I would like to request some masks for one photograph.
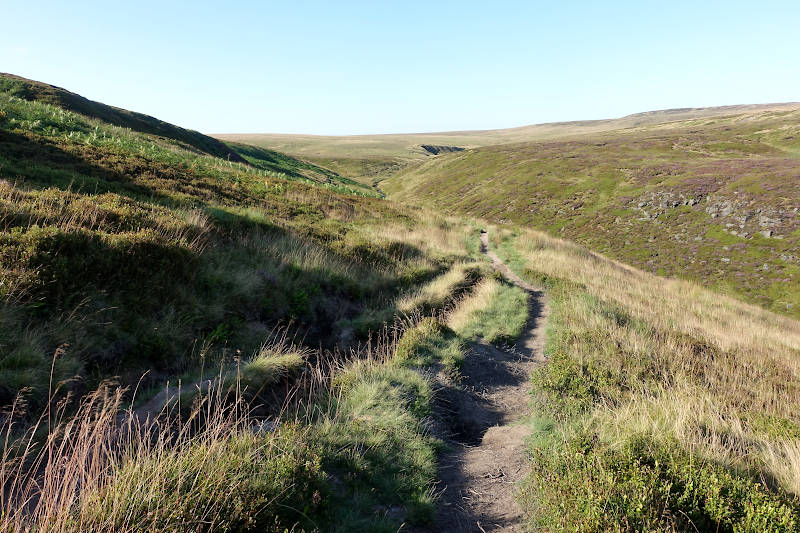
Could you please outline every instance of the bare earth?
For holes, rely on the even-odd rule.
[[[543,292],[520,279],[488,248],[488,236],[484,232],[481,236],[482,251],[492,260],[493,267],[511,281],[529,293],[529,318],[521,338],[512,348],[501,349],[484,342],[474,343],[462,369],[463,380],[458,387],[448,382],[447,377],[439,376],[441,401],[439,407],[443,425],[450,432],[446,437],[451,450],[440,459],[440,493],[438,518],[430,531],[447,532],[523,532],[522,512],[515,498],[517,484],[526,476],[527,464],[524,441],[529,431],[520,419],[530,411],[530,391],[529,376],[534,367],[544,362],[543,348],[545,326],[548,310]]]

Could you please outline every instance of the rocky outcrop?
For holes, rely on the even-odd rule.
[[[684,191],[652,191],[635,198],[628,199],[627,205],[640,213],[639,221],[655,221],[670,210],[686,206],[701,208],[708,216],[730,233],[742,238],[751,238],[757,234],[766,238],[782,238],[796,229],[800,223],[800,208],[793,206],[769,206],[745,194],[733,193],[733,197],[717,193],[695,194]]]
[[[656,219],[670,209],[674,209],[683,206],[695,206],[704,198],[699,195],[687,194],[683,192],[669,191],[652,191],[630,201],[630,202],[641,214],[640,220],[652,220]]]
[[[781,238],[785,235],[792,232],[798,225],[798,207],[786,207],[768,206],[756,200],[743,195],[738,195],[734,198],[718,195],[710,195],[707,199],[705,211],[711,218],[716,219],[730,232],[744,238],[750,237],[756,233],[766,238]]]

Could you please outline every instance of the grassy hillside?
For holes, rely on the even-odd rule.
[[[137,379],[148,369],[146,383],[160,383],[164,377],[193,371],[203,357],[224,358],[227,353],[252,353],[277,321],[292,321],[295,329],[311,343],[335,344],[341,335],[340,326],[370,305],[391,305],[392,299],[437,275],[467,253],[461,242],[471,230],[378,200],[376,193],[319,168],[278,153],[239,145],[233,146],[244,163],[216,157],[172,138],[121,127],[49,103],[19,97],[16,83],[0,94],[0,253],[2,268],[0,323],[0,403],[8,404],[21,389],[32,388],[29,401],[39,407],[47,394],[51,359],[57,351],[56,382],[67,378],[75,390],[84,390],[106,377],[120,375],[124,383]],[[443,241],[419,241],[416,233],[433,225],[446,236]],[[387,235],[386,227],[404,228]]]
[[[438,208],[543,229],[652,272],[691,279],[785,314],[800,316],[800,256],[797,252],[800,234],[800,111],[756,110],[727,116],[697,119],[593,135],[577,139],[500,145],[439,156],[409,169],[380,184],[394,199],[419,201]]]
[[[114,107],[87,99],[79,95],[55,86],[5,73],[0,73],[0,92],[30,101],[36,101],[49,104],[120,127],[169,139],[191,148],[225,159],[238,162],[244,161],[240,155],[217,140],[195,131],[187,130],[146,115]]]
[[[242,144],[224,145],[242,160],[215,155],[217,144],[198,134],[188,143],[179,127],[167,126],[157,134],[99,118],[94,105],[85,115],[23,88],[43,85],[10,78],[0,93],[0,428],[5,436],[0,455],[0,529],[14,531],[219,531],[352,530],[395,531],[404,523],[424,523],[431,515],[437,441],[427,433],[432,384],[403,358],[415,358],[413,344],[395,359],[396,344],[405,329],[412,329],[421,314],[438,314],[466,295],[486,274],[477,263],[477,228],[471,223],[389,203],[375,191],[291,156]],[[384,328],[405,317],[391,333]]]
[[[386,531],[429,527],[437,512],[443,441],[459,431],[452,398],[483,394],[483,383],[471,383],[468,369],[483,369],[479,345],[511,343],[529,329],[532,295],[492,272],[479,250],[480,223],[397,203],[328,168],[272,150],[235,142],[223,145],[194,132],[129,115],[46,85],[6,76],[0,78],[0,427],[0,530],[72,533],[87,531]],[[545,363],[534,373],[530,427],[531,475],[518,493],[531,527],[553,531],[661,530],[796,531],[800,525],[800,368],[799,322],[684,281],[665,279],[603,257],[574,244],[510,224],[514,231],[491,228],[492,246],[519,275],[544,287],[550,304]],[[385,184],[397,197],[425,201],[444,213],[453,210],[539,225],[640,263],[648,270],[682,268],[676,252],[694,257],[692,276],[748,287],[736,274],[761,276],[743,296],[781,308],[795,292],[797,110],[748,111],[743,114],[652,124],[595,137],[500,146],[439,155]],[[727,258],[717,270],[701,270],[721,248]],[[764,269],[743,269],[758,257]]]
[[[574,244],[533,230],[492,231],[494,246],[521,276],[546,288],[551,306],[546,348],[548,362],[533,373],[532,470],[520,496],[534,531],[792,531],[800,527],[800,372],[800,322],[678,280],[669,280],[617,263]]]
[[[526,141],[581,137],[590,134],[626,129],[644,128],[659,125],[669,127],[671,123],[682,120],[738,114],[743,112],[792,109],[797,109],[799,104],[769,104],[700,108],[676,109],[641,113],[616,119],[539,124],[508,129],[407,134],[328,136],[274,134],[215,134],[217,138],[227,141],[241,142],[275,150],[318,163],[343,175],[371,184],[415,161],[425,160],[434,154],[422,146],[471,148]]]

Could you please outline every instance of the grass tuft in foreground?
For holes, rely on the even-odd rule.
[[[256,432],[246,404],[238,397],[231,401],[219,379],[195,405],[187,419],[179,418],[180,408],[152,421],[121,410],[125,390],[107,383],[83,398],[76,414],[67,417],[63,409],[16,439],[6,439],[0,466],[0,481],[5,488],[0,523],[3,532],[46,531],[69,533],[92,531],[270,531],[281,532],[296,526],[313,527],[315,518],[320,516],[326,481],[319,454],[311,449],[306,427],[281,424],[274,432]],[[6,437],[14,435],[13,412],[3,427]],[[43,447],[37,444],[38,429],[49,432]]]
[[[2,426],[6,441],[0,457],[0,484],[7,488],[0,503],[0,529],[15,532],[47,530],[56,533],[143,531],[207,532],[284,531],[396,531],[402,524],[421,525],[432,520],[437,453],[441,445],[428,431],[434,393],[430,378],[420,371],[420,365],[455,364],[462,358],[460,341],[447,327],[429,318],[408,327],[398,340],[385,335],[344,363],[336,360],[304,371],[278,418],[260,418],[247,399],[259,396],[252,391],[295,369],[309,354],[281,338],[264,346],[235,374],[225,372],[188,395],[179,392],[156,413],[121,409],[126,390],[108,383],[83,397],[76,412],[67,412],[68,402],[61,402],[24,433],[16,431],[22,406],[18,401]]]

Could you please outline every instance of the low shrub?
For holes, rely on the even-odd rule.
[[[532,511],[530,517],[534,526],[546,531],[596,532],[603,531],[648,531],[681,530],[732,532],[795,532],[800,526],[800,500],[770,491],[760,482],[687,454],[677,443],[658,443],[642,438],[635,438],[612,447],[604,444],[591,434],[580,433],[555,446],[533,448],[533,470],[522,493],[523,499]]]

